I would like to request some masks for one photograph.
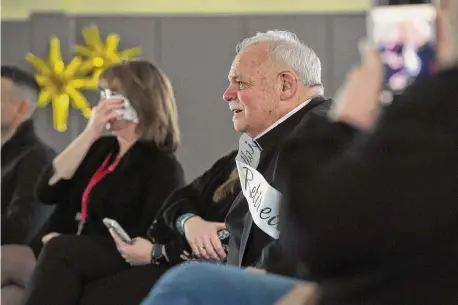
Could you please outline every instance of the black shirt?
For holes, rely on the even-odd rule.
[[[458,305],[458,245],[457,241],[458,223],[458,119],[458,69],[454,68],[417,81],[401,95],[387,108],[370,134],[357,133],[345,124],[331,122],[325,118],[315,117],[307,121],[303,133],[297,134],[285,147],[284,176],[286,188],[283,204],[280,243],[293,258],[300,259],[309,270],[311,280],[318,282],[322,296],[320,304],[356,305],[361,304],[381,305],[390,304],[429,304]]]
[[[1,240],[1,244],[26,244],[36,235],[44,223],[48,218],[53,209],[45,206],[40,203],[35,193],[35,184],[40,174],[43,170],[52,160],[55,156],[55,152],[47,145],[36,136],[34,129],[33,120],[28,120],[21,124],[14,135],[4,144],[1,150],[1,206],[2,212],[1,227],[2,231]]]
[[[126,153],[121,159],[113,172],[109,174],[96,184],[89,195],[88,212],[88,217],[82,234],[93,235],[109,236],[108,230],[104,225],[102,221],[104,217],[115,219],[131,237],[146,236],[146,231],[165,200],[175,189],[180,187],[185,183],[182,168],[173,153],[159,150],[154,144],[149,142],[137,141]],[[57,208],[48,225],[47,232],[54,232],[70,234],[75,234],[77,230],[76,214],[81,211],[81,205],[82,195],[93,175],[110,153],[114,159],[119,151],[119,145],[116,138],[111,136],[101,138],[92,145],[87,154],[71,179],[67,180],[62,179],[51,187],[48,183],[54,172],[51,164],[40,178],[38,184],[38,196],[45,204],[57,204]]]
[[[192,213],[199,216],[208,221],[219,222],[223,222],[232,203],[240,188],[239,180],[236,181],[233,191],[229,193],[218,201],[214,200],[215,191],[227,180],[236,167],[235,162],[236,150],[218,160],[212,167],[188,185],[175,191],[166,201],[155,223],[150,229],[149,234],[151,238],[162,244],[166,244],[166,253],[173,264],[181,261],[180,255],[185,251],[192,253],[185,237],[179,233],[176,227],[176,222],[179,217],[186,213]]]

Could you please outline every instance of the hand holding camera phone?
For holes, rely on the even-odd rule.
[[[384,65],[385,74],[383,90],[395,94],[401,93],[404,89],[418,77],[425,76],[435,72],[437,68],[436,61],[436,31],[435,27],[436,13],[434,5],[425,3],[421,4],[409,4],[410,1],[402,1],[403,5],[374,6],[369,13],[367,26],[369,39],[377,47],[380,52],[381,59]]]
[[[133,240],[125,231],[119,224],[117,221],[109,218],[105,218],[104,217],[103,222],[108,229],[113,229],[118,236],[125,242],[129,244],[133,244]]]
[[[100,94],[101,101],[102,100],[110,99],[114,100],[118,100],[122,101],[122,108],[113,110],[113,112],[117,113],[119,115],[118,119],[123,120],[130,121],[136,123],[138,123],[138,115],[134,108],[132,106],[129,100],[123,95],[109,89],[103,89]]]

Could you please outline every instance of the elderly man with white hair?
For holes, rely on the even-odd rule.
[[[383,69],[378,53],[374,48],[368,47],[361,65],[350,74],[328,118],[312,115],[304,123],[304,127],[284,144],[278,159],[287,158],[282,164],[285,170],[281,175],[287,185],[282,202],[280,245],[293,261],[298,259],[307,267],[309,280],[315,281],[320,290],[318,294],[314,285],[302,283],[297,279],[247,272],[233,267],[197,264],[175,268],[163,277],[143,304],[220,305],[288,304],[353,305],[361,304],[382,305],[401,304],[406,305],[429,304],[458,305],[458,244],[454,232],[458,231],[456,200],[458,196],[458,126],[456,118],[458,111],[458,68],[456,64],[458,57],[458,0],[440,0],[437,26],[439,72],[416,81],[380,115],[380,93],[383,77]]]
[[[242,190],[234,201],[225,221],[227,229],[231,235],[228,247],[227,263],[239,267],[257,268],[270,272],[291,275],[297,275],[295,264],[283,259],[282,251],[276,243],[279,235],[279,205],[282,194],[281,185],[277,178],[283,167],[278,161],[280,157],[279,152],[287,138],[301,130],[303,124],[311,114],[326,113],[331,103],[323,97],[323,87],[321,81],[321,62],[312,49],[300,41],[294,33],[276,30],[258,34],[242,41],[236,48],[237,54],[233,62],[228,75],[229,85],[223,96],[231,112],[235,130],[242,133],[239,143],[239,151],[236,158],[237,170]],[[214,224],[207,221],[196,215],[186,214],[181,216],[178,222],[196,256],[207,259],[220,259],[221,247]]]

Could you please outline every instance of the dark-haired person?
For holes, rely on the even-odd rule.
[[[52,211],[52,207],[43,206],[37,198],[34,190],[36,181],[45,167],[55,157],[55,152],[36,136],[32,118],[36,105],[39,87],[32,75],[14,66],[1,66],[1,194],[2,216],[1,220],[2,284],[2,304],[15,305],[21,296],[27,278],[35,262],[34,256],[31,250],[26,246],[38,232]]]
[[[39,179],[37,189],[40,200],[46,204],[57,205],[48,225],[43,241],[44,246],[26,291],[25,304],[71,304],[71,300],[76,300],[81,287],[70,272],[82,273],[82,279],[95,278],[106,272],[98,260],[91,260],[101,251],[117,251],[115,244],[102,220],[107,217],[116,220],[129,236],[136,237],[134,246],[146,242],[146,233],[165,199],[176,189],[184,184],[183,170],[175,156],[175,152],[179,144],[178,118],[172,85],[166,75],[152,63],[144,60],[132,60],[111,66],[100,76],[101,101],[94,107],[86,128],[52,163]],[[104,262],[125,263],[122,256],[104,256]],[[83,261],[77,262],[72,259],[71,253],[81,254]],[[114,136],[101,136],[107,128]]]

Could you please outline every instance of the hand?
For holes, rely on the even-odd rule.
[[[138,237],[134,239],[132,244],[128,244],[121,239],[114,230],[109,230],[116,244],[118,250],[127,263],[133,266],[145,265],[150,263],[152,254],[153,247],[153,243],[144,238]]]
[[[85,131],[93,133],[97,137],[101,135],[101,134],[105,129],[108,122],[119,117],[119,113],[112,111],[114,110],[122,108],[122,100],[101,100],[96,106],[92,108],[91,116],[86,127]]]
[[[333,109],[330,113],[331,119],[346,123],[360,129],[367,130],[372,128],[376,121],[380,112],[381,107],[380,96],[383,77],[383,66],[377,50],[371,47],[366,47],[364,57],[363,63],[349,74],[346,81],[340,90]]]
[[[458,50],[454,49],[453,37],[457,34],[453,32],[453,22],[458,22],[452,18],[455,18],[453,10],[458,8],[452,5],[451,2],[454,0],[440,0],[438,4],[437,11],[436,25],[437,37],[437,56],[439,64],[443,67],[446,67],[453,64],[456,59],[454,56],[456,56]]]
[[[56,232],[52,232],[50,233],[49,233],[42,237],[42,241],[43,245],[50,241],[52,239],[62,234]]]
[[[225,258],[226,254],[223,248],[220,240],[217,234],[218,231],[226,228],[224,223],[209,222],[204,220],[198,216],[193,216],[186,221],[184,225],[184,230],[186,238],[195,256],[199,258],[202,257],[209,259],[220,260]]]
[[[245,271],[246,269],[246,271],[260,274],[266,274],[267,272],[266,270],[253,267],[246,267]]]
[[[313,283],[298,283],[286,292],[281,298],[276,301],[274,305],[294,305],[298,304],[309,305],[314,305],[318,304],[318,299],[319,293],[318,286]]]

